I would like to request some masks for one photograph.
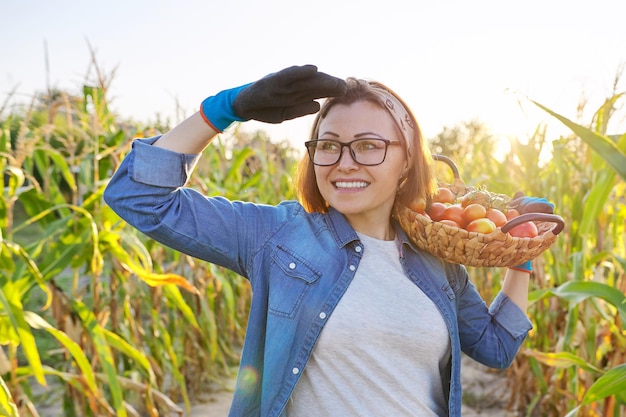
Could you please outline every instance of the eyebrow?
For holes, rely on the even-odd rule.
[[[375,136],[379,138],[380,138],[384,137],[379,134],[374,132],[364,132],[354,135],[355,138],[370,137]],[[326,135],[331,135],[337,138],[341,136],[333,132],[327,131],[326,132],[320,133],[319,136]]]

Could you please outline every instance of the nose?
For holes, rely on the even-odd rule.
[[[344,170],[349,169],[353,170],[358,168],[358,165],[354,159],[350,150],[348,146],[346,146],[341,149],[341,154],[338,163],[338,168]]]

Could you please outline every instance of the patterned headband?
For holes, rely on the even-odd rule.
[[[400,130],[405,140],[407,151],[407,155],[409,162],[412,160],[412,146],[415,133],[415,126],[406,108],[393,94],[382,88],[377,86],[371,85],[373,91],[379,96]]]

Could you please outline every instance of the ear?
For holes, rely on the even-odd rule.
[[[408,162],[405,162],[405,166],[404,167],[400,178],[402,179],[402,178],[406,179],[408,176],[410,170],[409,167]]]
[[[402,172],[398,180],[397,192],[398,191],[404,186],[408,179],[408,169],[405,168]]]

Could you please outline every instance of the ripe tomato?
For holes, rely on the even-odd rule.
[[[425,198],[423,197],[417,197],[406,206],[413,211],[420,213],[424,212],[426,208],[427,203]]]
[[[464,224],[468,224],[474,220],[486,217],[487,209],[483,205],[476,203],[471,203],[464,208],[463,213],[464,220]]]
[[[493,208],[488,208],[490,209],[487,209],[485,217],[489,219],[495,223],[496,227],[500,227],[504,225],[508,220],[505,214],[501,211],[497,209]]]
[[[520,215],[520,213],[515,209],[508,209],[506,213],[507,220],[510,220]]]
[[[524,237],[535,238],[538,234],[538,229],[534,222],[529,221],[516,226],[508,232],[511,236],[523,238]]]
[[[459,224],[452,220],[447,219],[443,219],[439,221],[439,222],[448,226],[459,228],[461,228],[461,226]]]
[[[450,203],[450,204],[454,203],[456,198],[454,194],[449,188],[443,187],[439,187],[435,196],[433,200],[436,202],[446,203]]]
[[[427,213],[433,221],[438,221],[442,219],[443,218],[443,214],[447,207],[446,205],[440,202],[433,202],[429,208],[427,212]]]
[[[479,218],[472,221],[466,226],[466,230],[472,232],[484,233],[486,234],[494,232],[497,228],[494,222],[487,218]]]
[[[443,213],[442,219],[452,220],[458,224],[462,227],[465,225],[464,210],[462,206],[458,204],[452,204],[447,207]]]

